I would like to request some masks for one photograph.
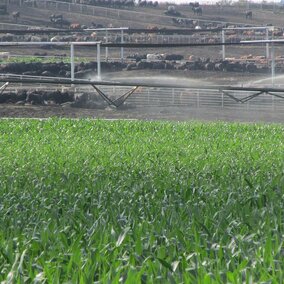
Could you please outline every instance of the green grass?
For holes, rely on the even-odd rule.
[[[284,133],[283,125],[216,123],[186,123],[107,121],[51,119],[44,121],[24,120],[1,120],[0,128],[0,282],[9,283],[262,283],[283,283],[284,255]]]

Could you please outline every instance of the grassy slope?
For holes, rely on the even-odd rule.
[[[121,122],[117,121],[67,120],[50,119],[46,121],[16,120],[0,121],[0,213],[0,280],[8,279],[31,282],[34,278],[40,281],[47,279],[49,283],[62,283],[69,280],[75,283],[88,283],[99,280],[105,283],[110,279],[114,283],[118,283],[119,279],[131,283],[147,282],[164,283],[168,281],[189,283],[197,280],[201,283],[232,282],[230,283],[272,281],[280,284],[283,280],[283,190],[284,186],[283,169],[283,126],[279,125],[208,123]]]

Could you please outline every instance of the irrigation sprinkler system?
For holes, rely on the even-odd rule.
[[[122,81],[89,80],[83,79],[78,79],[70,80],[70,78],[30,76],[26,75],[0,74],[0,82],[6,82],[0,89],[5,87],[8,83],[43,84],[80,85],[85,86],[91,86],[102,98],[108,105],[118,108],[140,87],[144,87],[158,89],[162,88],[163,92],[167,89],[177,90],[198,91],[216,91],[222,94],[222,98],[225,96],[240,104],[246,103],[258,97],[263,94],[266,94],[284,100],[284,88],[264,87],[244,87],[220,85],[209,85],[201,87],[198,85],[191,84],[165,83],[156,81],[154,82],[145,82],[144,80]],[[106,93],[108,89],[103,91],[99,86],[124,87],[132,87],[117,98],[114,98]]]

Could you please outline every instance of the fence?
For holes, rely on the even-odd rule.
[[[24,2],[21,0],[13,0],[20,4],[25,3],[25,5],[30,5],[31,7],[50,10],[58,12],[59,11],[73,13],[78,13],[86,15],[101,17],[106,17],[109,19],[118,20],[122,20],[136,22],[139,17],[139,22],[143,22],[146,24],[151,24],[160,25],[162,20],[168,20],[168,24],[172,26],[172,16],[160,15],[154,14],[147,12],[140,12],[132,10],[122,9],[117,9],[90,5],[73,3],[59,1],[47,0],[32,0]],[[189,17],[193,20],[199,25],[205,25],[209,24],[211,26],[212,24],[219,25],[224,25],[229,24],[243,26],[244,24],[242,23],[207,20],[193,19],[195,18]],[[189,19],[186,17],[178,17],[181,19]]]
[[[258,110],[258,109],[265,110],[284,110],[284,99],[265,94],[261,95],[246,103],[238,103],[217,90],[196,89],[179,89],[157,88],[140,88],[129,98],[128,102],[137,106],[155,106],[160,107],[167,106],[194,107],[199,108],[203,107],[210,108],[232,108]],[[235,92],[234,96],[240,99],[248,95],[244,92]],[[115,95],[118,91],[112,88],[112,94]]]
[[[202,108],[222,109],[229,108],[237,110],[248,110],[277,111],[284,111],[284,99],[266,94],[263,94],[245,103],[238,103],[218,90],[198,89],[185,89],[139,87],[132,96],[127,99],[127,103],[136,107],[179,107]],[[131,87],[100,86],[99,88],[112,98],[116,98],[120,96],[131,89]],[[71,89],[76,93],[86,93],[90,94],[90,98],[96,94],[93,88],[85,86],[87,87],[75,87]],[[66,91],[70,88],[60,85],[57,86],[53,85],[48,88],[49,91],[58,90]],[[236,98],[241,99],[248,95],[247,92],[240,91],[232,93]],[[47,90],[46,85],[38,85],[36,88],[33,86],[36,90]],[[18,87],[9,86],[6,91],[16,91],[20,88]]]

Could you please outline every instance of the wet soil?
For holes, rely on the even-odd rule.
[[[120,110],[112,108],[108,108],[104,110],[98,110],[56,106],[26,106],[4,105],[0,105],[0,118],[47,118],[51,117],[72,118],[85,118],[108,119],[126,119],[149,120],[185,121],[195,120],[206,121],[254,122],[279,123],[284,123],[284,113],[280,111],[269,111],[245,110],[226,108],[227,109],[211,108],[191,108],[175,107],[157,108],[151,107],[143,108],[139,107],[132,109],[124,110]]]

